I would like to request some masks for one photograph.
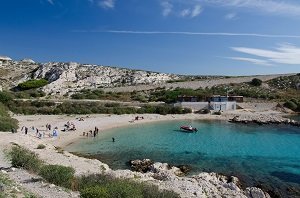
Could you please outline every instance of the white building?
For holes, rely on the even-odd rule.
[[[6,56],[0,56],[0,66],[4,66],[8,64],[9,61],[12,61],[12,59]]]
[[[198,111],[206,109],[216,111],[225,111],[236,110],[237,102],[238,101],[243,101],[243,100],[242,96],[238,96],[237,98],[232,96],[213,96],[207,99],[209,101],[205,102],[197,102],[197,98],[196,97],[186,96],[180,96],[178,102],[173,105],[176,107],[189,108],[193,111]]]

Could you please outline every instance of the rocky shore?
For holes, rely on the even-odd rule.
[[[297,127],[300,127],[300,122],[287,118],[280,117],[278,116],[265,116],[267,115],[261,116],[248,116],[250,115],[244,116],[237,115],[230,119],[229,118],[229,122],[238,123],[248,124],[253,123],[260,125],[275,124],[280,124],[289,125]]]

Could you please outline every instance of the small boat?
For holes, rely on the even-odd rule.
[[[185,131],[188,132],[197,132],[198,131],[197,128],[194,128],[190,126],[180,126],[180,129]]]

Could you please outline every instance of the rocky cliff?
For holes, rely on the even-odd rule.
[[[6,89],[15,87],[20,83],[30,79],[38,79],[45,78],[50,82],[42,89],[48,94],[58,94],[62,95],[71,92],[75,92],[85,88],[97,88],[112,87],[138,85],[159,84],[171,80],[178,80],[180,77],[176,75],[146,71],[134,70],[129,69],[87,64],[69,63],[54,62],[48,63],[35,63],[34,61],[27,59],[20,61],[8,61],[0,66],[0,85]]]

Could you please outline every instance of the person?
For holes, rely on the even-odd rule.
[[[189,129],[192,130],[193,129],[192,126],[189,126]]]
[[[26,127],[25,127],[25,134],[26,136],[28,132],[28,128]]]
[[[115,138],[113,136],[112,138],[112,142],[115,142]]]
[[[52,136],[55,137],[59,136],[58,135],[58,132],[56,127],[53,131],[53,132]]]

